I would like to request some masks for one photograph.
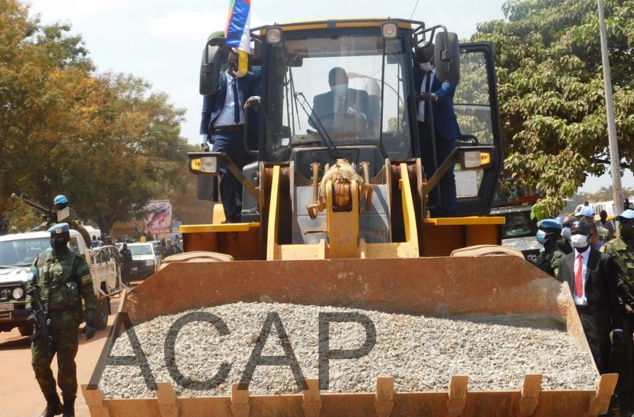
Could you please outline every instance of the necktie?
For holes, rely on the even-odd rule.
[[[345,107],[344,100],[346,98],[342,97],[338,97],[337,100],[337,107],[336,112],[338,113],[342,113],[345,111],[344,108]]]
[[[232,85],[234,100],[234,120],[237,125],[240,121],[240,105],[239,94],[237,86],[237,79],[234,78],[233,81]]]
[[[583,263],[582,257],[583,258],[581,254],[580,253],[577,257],[578,260],[577,265],[577,269],[575,273],[575,282],[574,289],[575,295],[580,298],[583,294],[583,279],[582,275]]]

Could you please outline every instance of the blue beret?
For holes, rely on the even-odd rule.
[[[563,226],[561,222],[555,219],[543,219],[539,224],[539,228],[548,229],[553,229],[562,230]]]
[[[59,224],[55,224],[48,229],[48,231],[51,235],[52,236],[58,235],[64,233],[69,233],[69,227],[68,223],[57,223]]]
[[[634,210],[630,209],[628,209],[616,217],[617,222],[618,221],[624,219],[630,220],[634,219]]]
[[[594,217],[595,215],[595,211],[594,207],[590,206],[582,206],[584,207],[580,210],[579,215],[587,217]]]

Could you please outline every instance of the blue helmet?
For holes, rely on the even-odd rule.
[[[563,228],[563,224],[559,221],[556,219],[544,219],[539,222],[538,227],[541,229],[555,229],[561,231]]]
[[[69,227],[68,223],[59,223],[52,225],[48,230],[49,234],[50,233],[51,237],[54,237],[63,233],[69,233]]]
[[[68,200],[67,199],[64,195],[59,195],[55,197],[53,203],[56,204],[67,204]]]

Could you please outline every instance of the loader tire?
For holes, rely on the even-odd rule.
[[[193,251],[191,252],[186,252],[168,256],[162,260],[159,270],[164,268],[169,264],[175,263],[198,262],[226,262],[235,260],[231,255],[216,252],[202,251]]]
[[[450,256],[455,257],[471,257],[494,256],[515,256],[524,259],[524,256],[522,252],[516,249],[508,248],[498,245],[485,244],[483,245],[476,245],[458,249],[451,252]]]

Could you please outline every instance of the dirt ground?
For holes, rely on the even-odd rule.
[[[22,337],[16,328],[10,332],[0,332],[0,402],[1,406],[0,415],[8,417],[30,417],[39,416],[45,407],[45,399],[41,393],[30,364],[30,341],[28,336]],[[79,344],[79,349],[76,359],[79,385],[88,383],[96,363],[109,334],[119,303],[119,299],[115,298],[111,300],[112,313],[109,318],[109,323],[106,329],[98,331],[95,337],[87,342],[82,335]],[[75,405],[76,417],[89,417],[90,415],[80,388]],[[55,377],[57,374],[56,359],[53,358],[53,370]]]

